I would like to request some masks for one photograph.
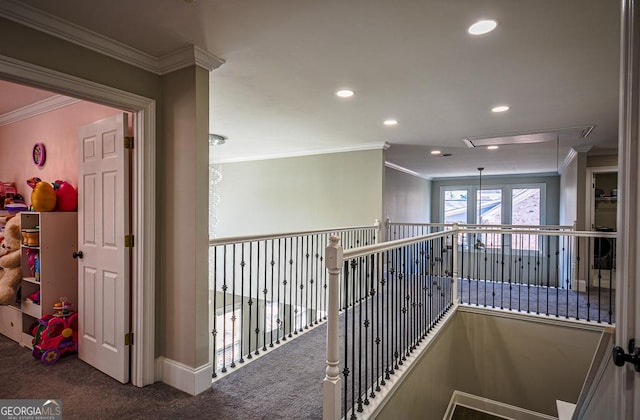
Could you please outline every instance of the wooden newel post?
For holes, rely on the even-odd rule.
[[[339,420],[341,417],[340,412],[341,380],[339,368],[339,348],[338,335],[339,329],[338,325],[339,309],[339,279],[343,261],[343,250],[340,244],[339,236],[330,236],[330,243],[327,247],[325,253],[325,262],[328,273],[328,315],[327,325],[326,366],[326,374],[323,384],[323,420]]]

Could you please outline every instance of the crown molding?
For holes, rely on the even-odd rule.
[[[384,143],[371,143],[360,145],[336,148],[318,149],[314,150],[284,153],[265,155],[248,156],[224,159],[213,159],[211,163],[218,164],[235,163],[251,161],[267,160],[283,158],[291,158],[325,154],[342,153],[371,150],[383,150],[384,146]]]
[[[20,24],[80,46],[158,75],[162,75],[193,65],[197,65],[210,71],[220,66],[225,61],[194,45],[187,46],[176,51],[160,57],[155,57],[121,42],[112,39],[93,31],[15,0],[3,0],[0,4],[0,16]]]
[[[420,174],[416,172],[393,163],[386,161],[385,162],[385,166],[404,173],[420,178],[427,180],[431,180],[431,178],[423,176]]]
[[[222,65],[225,61],[203,49],[196,46],[191,45],[159,57],[158,62],[159,74],[166,74],[195,64],[209,71],[211,71]]]
[[[15,123],[27,119],[58,109],[80,102],[79,99],[67,97],[62,95],[55,95],[51,97],[12,111],[8,113],[0,115],[0,126],[3,126]]]

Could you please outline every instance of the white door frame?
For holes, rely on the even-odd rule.
[[[619,168],[618,215],[618,223],[622,228],[618,231],[617,253],[619,260],[625,262],[618,267],[619,278],[618,289],[625,292],[616,294],[616,344],[627,351],[629,340],[635,337],[637,346],[640,339],[640,322],[637,317],[640,306],[640,210],[638,203],[640,196],[640,186],[637,181],[640,174],[640,165],[638,161],[640,136],[640,0],[622,0],[620,92],[618,164]],[[615,367],[616,382],[615,393],[615,418],[623,419],[640,418],[640,376],[628,362],[624,367]]]
[[[595,216],[595,200],[593,183],[595,174],[618,172],[618,166],[605,166],[603,167],[591,167],[586,169],[586,210],[585,219],[589,224],[587,230],[594,230]]]
[[[136,139],[134,150],[132,178],[133,195],[132,210],[132,230],[136,238],[132,263],[132,293],[133,309],[131,314],[135,336],[131,357],[131,381],[133,385],[141,387],[153,383],[155,379],[154,369],[155,317],[155,208],[156,196],[155,191],[156,105],[155,100],[42,67],[0,55],[0,79],[16,82],[128,111],[134,113],[134,135]]]

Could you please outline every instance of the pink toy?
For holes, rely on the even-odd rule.
[[[51,365],[58,361],[61,355],[70,352],[77,352],[78,342],[78,318],[77,313],[69,309],[72,305],[61,299],[61,303],[56,303],[53,308],[55,312],[53,315],[45,315],[39,321],[39,325],[35,330],[32,354],[34,358],[39,359],[45,364]]]
[[[56,211],[75,211],[77,208],[77,198],[78,194],[76,189],[69,183],[61,180],[56,180],[53,184],[57,199],[56,204]]]

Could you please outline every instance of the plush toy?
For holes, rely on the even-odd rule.
[[[77,200],[78,196],[77,191],[70,183],[60,180],[56,180],[53,184],[54,189],[56,194],[57,202],[56,207],[56,211],[75,211],[77,208]]]
[[[6,224],[4,231],[4,239],[0,247],[0,266],[3,270],[0,276],[0,304],[7,305],[15,302],[17,291],[19,287],[22,275],[21,272],[21,260],[20,243],[21,237],[20,216],[10,219]]]
[[[31,196],[32,207],[35,211],[44,212],[53,211],[56,206],[56,195],[52,185],[49,182],[42,181],[39,177],[34,177],[27,180],[27,184],[33,189]]]

